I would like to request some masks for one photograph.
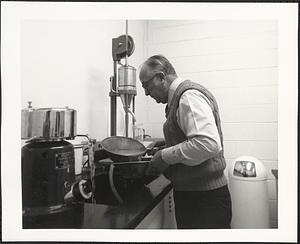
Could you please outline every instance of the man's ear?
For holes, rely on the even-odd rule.
[[[165,80],[166,77],[164,73],[163,72],[159,72],[158,75],[159,76],[161,80]]]

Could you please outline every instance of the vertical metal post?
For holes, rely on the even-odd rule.
[[[125,47],[126,51],[125,62],[125,68],[126,66],[125,73],[125,84],[129,83],[128,82],[128,68],[127,70],[128,62],[128,20],[126,20],[126,30]],[[125,112],[125,134],[127,138],[128,136],[128,128],[129,124],[128,109],[128,95],[125,95],[125,107],[126,105]]]
[[[111,97],[110,105],[111,107],[111,115],[110,113],[111,121],[111,136],[115,136],[116,135],[117,125],[117,98],[116,94],[112,94],[117,90],[117,61],[114,61],[114,65],[113,70],[114,74],[112,78],[112,85],[111,83],[112,90],[110,95]]]
[[[135,119],[133,116],[132,121],[132,130],[133,138],[135,138]],[[132,111],[134,115],[135,113],[135,96],[133,96],[132,101]]]
[[[126,34],[125,38],[126,36],[125,41],[126,42],[125,45],[126,52],[125,61],[125,66],[129,65],[128,64],[128,20],[126,20]]]
[[[126,137],[128,137],[128,133],[129,121],[128,109],[126,109],[125,114],[125,133]]]

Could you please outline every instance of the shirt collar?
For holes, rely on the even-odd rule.
[[[170,104],[172,100],[174,94],[177,88],[177,87],[185,80],[179,77],[177,77],[171,84],[169,88],[168,95],[168,104]]]

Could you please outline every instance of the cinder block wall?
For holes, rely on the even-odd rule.
[[[278,67],[277,60],[278,51],[277,46],[277,22],[268,20],[243,21],[235,20],[209,20],[205,21],[193,20],[152,20],[147,22],[147,30],[145,38],[146,57],[156,54],[162,54],[169,58],[174,65],[179,76],[201,83],[212,91],[219,103],[224,137],[225,156],[228,163],[240,156],[248,155],[256,157],[264,163],[268,173],[268,182],[271,224],[272,228],[277,228],[277,205],[276,182],[270,169],[277,169],[277,82],[277,71]],[[164,106],[155,103],[151,98],[147,98],[146,104],[148,113],[144,123],[147,133],[155,137],[162,137],[162,123],[164,119]]]

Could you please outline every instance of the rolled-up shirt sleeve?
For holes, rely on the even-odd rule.
[[[208,103],[209,102],[203,94],[197,90],[188,90],[182,94],[179,102],[179,106],[177,112],[177,123],[188,139],[183,142],[168,148],[162,150],[162,159],[169,164],[183,163],[183,164],[192,166],[200,164],[208,159],[213,157],[222,150],[220,138],[213,114],[212,110]]]

